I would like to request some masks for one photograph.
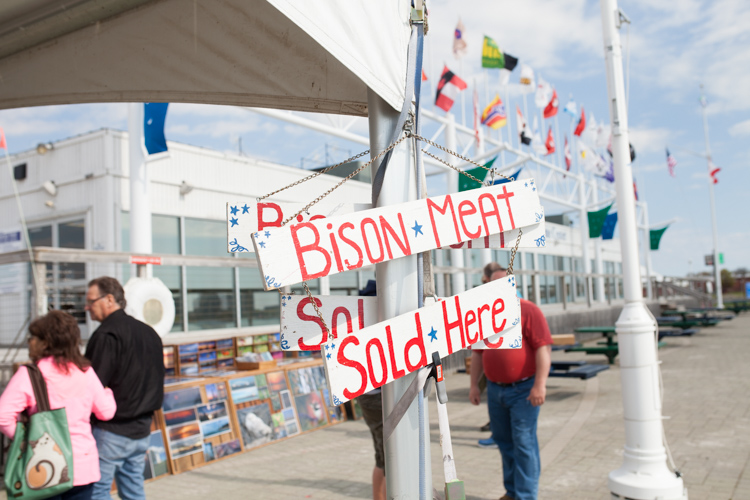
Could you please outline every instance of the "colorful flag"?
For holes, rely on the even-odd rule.
[[[614,166],[612,159],[610,159],[608,163],[608,167],[602,174],[598,175],[611,183],[615,183]],[[606,163],[604,159],[600,155],[601,161]]]
[[[144,133],[145,145],[148,155],[162,153],[168,151],[164,130],[167,111],[168,107],[168,103],[144,103]]]
[[[525,64],[521,64],[520,77],[520,84],[525,85],[534,86],[534,76],[533,69],[529,66]]]
[[[445,66],[439,82],[437,86],[435,105],[447,112],[450,110],[459,92],[467,88],[467,84],[460,78],[452,72]]]
[[[596,175],[604,177],[608,173],[609,166],[603,158],[592,149],[587,146],[583,141],[578,141],[580,165],[587,171],[592,171]]]
[[[473,120],[475,139],[476,143],[476,147],[479,148],[480,144],[480,137],[478,109],[479,106],[478,101],[478,95],[476,87],[476,83],[474,81],[475,87],[473,93]]]
[[[710,176],[712,180],[713,184],[718,184],[718,179],[716,176],[721,169],[721,168],[716,166],[711,162],[709,160],[709,165],[711,169],[710,172]]]
[[[610,205],[598,211],[588,212],[589,234],[589,238],[596,238],[601,236],[604,223],[607,216],[608,212],[612,205],[611,203]]]
[[[635,201],[639,201],[639,197],[637,188],[636,183],[636,182],[634,179],[633,185],[634,191],[634,195]]]
[[[0,149],[6,149],[7,152],[7,144],[4,132],[1,126],[0,129]]]
[[[497,44],[492,38],[485,36],[484,39],[482,51],[482,67],[487,68],[504,69],[511,71],[515,68],[518,62],[518,59],[500,50]]]
[[[618,217],[617,212],[607,215],[603,224],[602,231],[602,240],[609,240],[613,239],[615,229],[617,222]]]
[[[520,110],[517,105],[517,127],[521,143],[525,145],[530,145],[532,138],[529,133],[527,125],[525,120]]]
[[[554,138],[553,136],[552,129],[553,128],[549,127],[548,135],[545,144],[547,152],[546,154],[548,155],[553,153],[556,151]]]
[[[572,96],[571,96],[563,111],[569,114],[574,118],[577,114],[577,106],[575,102],[572,98]]]
[[[558,109],[559,104],[557,94],[555,89],[552,89],[552,96],[548,103],[544,109],[543,114],[543,118],[547,119],[551,118],[557,115]]]
[[[483,182],[475,181],[465,175],[460,174],[458,180],[459,192],[462,192],[481,187],[488,173],[488,169],[492,168],[492,166],[497,158],[497,155],[483,165],[487,168],[479,167],[465,171],[469,174]]]
[[[481,119],[481,123],[495,130],[501,128],[507,124],[507,117],[505,107],[498,95],[497,95],[484,110]]]
[[[659,250],[660,241],[664,233],[669,226],[664,227],[664,228],[656,230],[649,230],[650,242],[650,250]]]
[[[671,154],[668,149],[667,147],[666,150],[666,156],[668,169],[670,176],[675,177],[675,174],[674,169],[677,165],[677,161],[676,160]]]
[[[467,46],[466,42],[464,38],[464,34],[465,28],[460,18],[454,31],[453,50],[454,58],[459,59],[465,55],[467,51]]]
[[[570,171],[570,170],[572,163],[572,155],[570,150],[568,140],[566,135],[565,139],[564,148],[564,154],[566,167],[566,171]]]
[[[422,71],[422,81],[427,81],[428,79],[428,78],[423,68]]]
[[[583,132],[585,129],[586,124],[584,108],[582,106],[581,110],[581,114],[577,125],[573,134],[579,137],[580,137]]]
[[[551,85],[540,77],[537,86],[535,97],[535,103],[538,108],[544,108],[548,105],[552,98],[553,90]]]

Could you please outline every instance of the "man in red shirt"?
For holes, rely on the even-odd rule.
[[[537,498],[538,481],[541,470],[537,437],[537,423],[540,407],[544,403],[546,395],[546,383],[550,369],[552,340],[548,324],[541,310],[534,303],[521,299],[521,323],[523,340],[521,349],[505,349],[473,350],[471,361],[471,384],[469,396],[472,404],[478,405],[480,401],[479,380],[483,372],[487,379],[487,396],[492,438],[500,448],[506,494],[499,500],[532,500]],[[492,273],[491,280],[501,279],[506,276],[506,269],[501,269]]]

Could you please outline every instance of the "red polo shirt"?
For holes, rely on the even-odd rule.
[[[540,308],[529,300],[521,299],[522,349],[495,349],[477,350],[482,356],[484,372],[488,380],[497,383],[511,383],[535,375],[536,371],[535,352],[539,347],[552,344],[551,334],[546,320]]]

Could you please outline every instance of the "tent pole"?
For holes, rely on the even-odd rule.
[[[655,333],[656,324],[643,299],[640,276],[636,216],[632,172],[630,163],[628,123],[622,63],[622,49],[616,22],[621,19],[616,0],[601,0],[601,9],[610,113],[612,128],[612,144],[623,269],[625,305],[616,323],[620,358],[625,437],[623,463],[620,468],[609,473],[608,485],[613,498],[650,499],[659,498],[664,500],[687,499],[687,493],[681,478],[669,470],[663,439],[660,384]]]
[[[454,114],[450,113],[446,113],[447,122],[444,134],[445,140],[445,146],[448,150],[457,151],[457,137]],[[467,289],[466,282],[466,275],[462,272],[452,274],[451,287],[451,295],[459,294]],[[450,169],[447,173],[447,189],[448,193],[457,193],[459,190],[459,172]],[[450,250],[451,260],[451,267],[456,268],[465,268],[465,256],[463,248]],[[446,154],[446,161],[452,165],[456,165],[458,159],[452,155]]]
[[[419,428],[418,405],[415,399],[385,445],[387,498],[419,498],[419,440]],[[418,309],[417,256],[409,256],[376,265],[378,308],[378,322]],[[417,200],[416,183],[416,171],[413,164],[413,154],[410,147],[398,147],[393,152],[377,203],[379,207]],[[368,107],[371,153],[372,157],[387,147],[400,114],[374,92],[368,88]],[[388,416],[415,376],[416,372],[382,386],[383,414]],[[429,443],[427,439],[425,456],[426,482],[431,494],[432,482]],[[373,179],[380,164],[373,165]],[[426,404],[424,408],[425,421],[429,421]]]

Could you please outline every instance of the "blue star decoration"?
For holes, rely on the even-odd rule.
[[[335,344],[331,344],[331,348],[332,350],[335,349],[336,345]]]
[[[264,233],[267,238],[270,237],[271,233],[269,231],[265,231],[265,233]]]
[[[238,225],[238,219],[234,218],[232,218],[230,219],[231,225],[231,227]]]
[[[528,183],[527,182],[523,185],[526,187],[528,187]]]
[[[265,248],[265,242],[261,242],[263,241],[259,242],[259,246],[262,248]]]
[[[236,216],[239,210],[238,209],[236,206],[232,206],[232,208],[230,210],[231,214]]]
[[[331,353],[327,353],[326,355],[327,359],[330,359],[331,357]]]
[[[422,228],[423,226],[418,224],[418,223],[415,219],[415,223],[414,227],[410,228],[413,229],[415,232],[415,238],[420,234],[424,235]]]
[[[433,328],[435,327],[431,327],[431,331],[428,334],[429,337],[431,342],[437,340],[437,331]]]
[[[249,209],[250,207],[246,204],[242,207],[242,214],[247,214],[249,213]]]

